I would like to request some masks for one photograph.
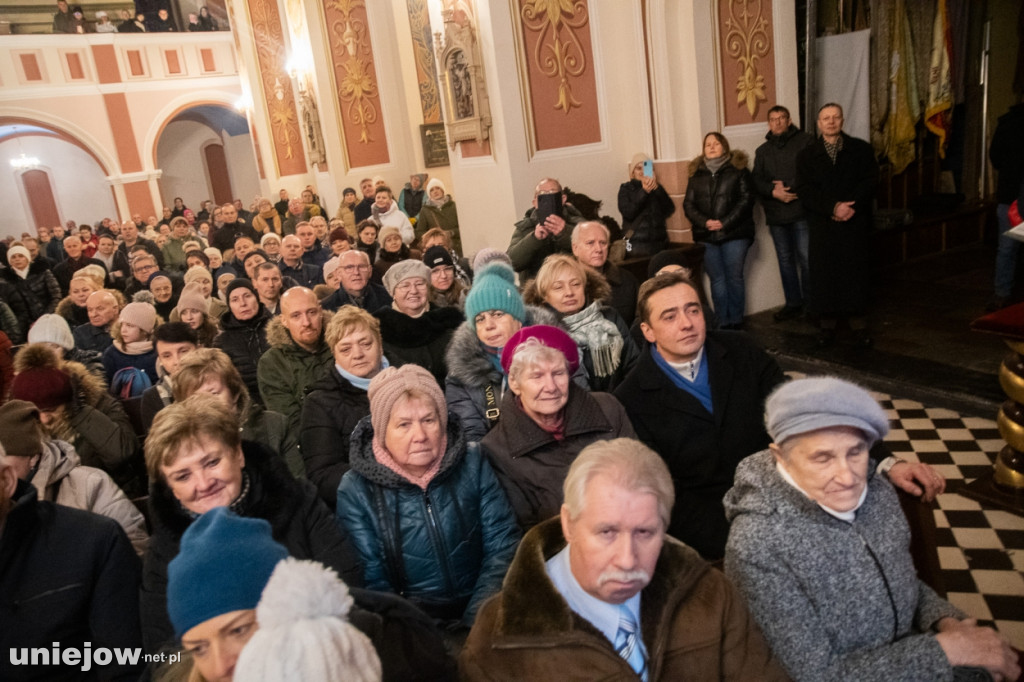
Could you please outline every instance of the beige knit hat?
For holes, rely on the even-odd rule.
[[[395,404],[406,391],[413,390],[429,397],[436,406],[443,434],[447,432],[447,404],[443,393],[434,376],[422,366],[407,364],[397,368],[389,367],[374,377],[368,388],[368,397],[370,404],[371,422],[374,429],[374,440],[383,447],[388,423]]]
[[[205,314],[208,313],[209,305],[209,300],[203,296],[200,283],[195,282],[186,284],[181,293],[176,308],[179,314],[188,309],[196,309],[201,311]]]
[[[390,226],[380,228],[378,235],[378,241],[382,248],[387,237],[393,234],[399,236],[401,239],[401,233],[398,227]]]
[[[139,302],[130,302],[121,311],[119,317],[119,321],[133,325],[148,333],[152,333],[156,323],[157,313],[155,307],[149,303]]]
[[[213,277],[210,271],[205,267],[201,265],[196,265],[188,269],[184,275],[183,280],[186,285],[192,283],[197,279],[204,276],[212,281]]]
[[[429,286],[431,279],[431,271],[429,267],[420,260],[410,259],[406,259],[391,266],[385,274],[383,278],[383,283],[389,295],[394,296],[395,289],[403,280],[415,277],[423,278]]]
[[[324,263],[322,267],[322,273],[325,281],[341,266],[340,258],[336,255]]]

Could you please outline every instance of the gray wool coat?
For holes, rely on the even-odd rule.
[[[794,680],[921,681],[953,680],[953,670],[933,634],[932,627],[943,617],[966,617],[917,578],[909,551],[910,533],[893,487],[881,476],[869,475],[867,495],[852,524],[830,515],[779,476],[772,453],[767,449],[745,459],[738,467],[734,486],[724,498],[725,511],[732,524],[726,549],[725,572],[743,594],[768,643]]]

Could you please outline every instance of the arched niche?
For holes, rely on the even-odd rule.
[[[212,199],[223,194],[227,186],[235,198],[241,198],[247,205],[260,190],[258,174],[252,138],[246,119],[232,108],[216,102],[187,104],[170,115],[157,131],[154,146],[154,164],[162,171],[159,181],[161,196],[166,206],[176,197],[182,197],[186,205],[197,211],[202,200]],[[210,151],[219,146],[223,152],[224,165],[209,163]]]

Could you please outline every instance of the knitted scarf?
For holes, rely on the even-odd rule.
[[[441,439],[441,453],[428,470],[419,476],[414,476],[404,469],[392,456],[385,446],[375,437],[372,442],[372,448],[376,461],[402,478],[425,490],[426,490],[430,482],[438,473],[447,448],[447,435]]]
[[[583,349],[589,349],[595,374],[599,377],[611,376],[619,366],[624,343],[621,335],[615,324],[604,317],[601,312],[601,305],[597,300],[577,313],[562,317],[571,338]]]
[[[731,153],[727,153],[713,159],[704,158],[704,164],[712,174],[716,173],[731,160]]]

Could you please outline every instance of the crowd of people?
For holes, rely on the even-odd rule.
[[[934,468],[895,457],[884,445],[887,417],[866,390],[835,377],[788,380],[775,360],[744,334],[742,264],[753,237],[752,204],[760,195],[778,244],[792,244],[782,319],[811,308],[828,343],[843,318],[863,343],[863,299],[851,277],[874,175],[862,162],[863,143],[841,133],[841,109],[826,105],[815,137],[795,130],[781,106],[769,113],[770,134],[751,171],[720,133],[707,134],[683,206],[704,246],[715,319],[664,228],[673,208],[644,154],[635,156],[619,195],[624,253],[649,258],[648,279],[640,283],[610,258],[613,229],[576,208],[556,179],[542,179],[507,248],[464,254],[456,205],[442,182],[414,173],[397,196],[382,177],[346,189],[332,219],[312,186],[299,195],[188,208],[179,197],[157,217],[39,229],[0,250],[0,590],[0,647],[13,653],[0,662],[3,679],[89,679],[56,648],[139,648],[149,660],[119,661],[91,675],[203,680],[632,679],[1016,679],[1021,669],[1004,637],[972,620],[917,579],[909,551],[909,533],[894,488],[930,501],[946,484]],[[817,234],[824,220],[847,230],[838,243]]]
[[[204,32],[224,30],[206,6],[200,7],[197,13],[189,13],[185,28],[179,27],[170,10],[170,5],[166,0],[135,2],[135,14],[127,9],[120,9],[120,21],[114,24],[106,10],[99,10],[94,13],[92,21],[88,18],[80,5],[70,6],[66,0],[57,0],[57,10],[53,15],[52,32],[56,34],[177,32],[184,30],[191,32]]]

